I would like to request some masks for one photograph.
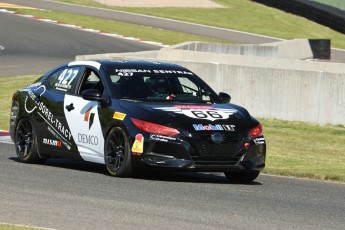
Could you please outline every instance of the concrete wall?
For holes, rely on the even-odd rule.
[[[171,49],[186,50],[193,51],[206,52],[220,54],[231,54],[248,56],[271,57],[277,58],[300,59],[313,59],[313,53],[309,43],[309,39],[295,39],[293,40],[287,40],[276,42],[261,44],[247,44],[243,45],[237,44],[223,44],[200,42],[187,42],[175,45],[169,48]]]
[[[341,124],[345,125],[345,74],[339,74],[315,71],[310,71],[270,68],[266,68],[234,65],[213,63],[203,63],[179,61],[171,61],[177,64],[187,67],[200,76],[218,92],[228,92],[232,97],[232,103],[238,104],[247,108],[251,114],[258,117],[298,121],[314,122],[321,124]]]
[[[345,125],[345,64],[340,63],[318,62],[301,60],[266,57],[258,57],[230,54],[203,52],[169,48],[163,48],[159,52],[145,53],[110,54],[102,55],[78,56],[77,60],[110,58],[131,59],[139,59],[170,62],[178,64],[191,70],[207,82],[217,92],[226,92],[231,95],[233,103],[243,106],[254,116],[258,117],[297,121],[312,122],[322,124],[340,124]]]

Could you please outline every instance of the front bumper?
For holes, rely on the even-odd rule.
[[[266,143],[264,137],[260,137],[260,141],[253,140],[240,134],[227,137],[225,143],[218,144],[212,143],[206,138],[203,137],[210,134],[197,136],[199,137],[177,139],[173,141],[165,142],[149,141],[145,143],[145,147],[146,151],[140,157],[141,164],[152,167],[164,168],[173,170],[188,171],[217,171],[221,172],[228,171],[255,170],[261,170],[265,167],[266,149]]]

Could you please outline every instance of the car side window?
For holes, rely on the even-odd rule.
[[[48,80],[48,84],[51,89],[67,93],[72,93],[75,87],[77,81],[77,77],[80,70],[80,67],[74,67],[70,68],[68,67],[59,70],[55,72],[50,76]]]
[[[90,69],[86,69],[83,75],[82,80],[80,87],[78,91],[78,95],[82,95],[81,94],[84,90],[91,89],[96,89],[103,93],[104,87],[102,82],[100,78],[96,72],[94,70]]]

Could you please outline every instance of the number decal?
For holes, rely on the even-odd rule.
[[[182,110],[182,113],[189,117],[199,119],[213,120],[212,121],[219,119],[225,119],[229,118],[229,115],[221,111],[211,110]]]
[[[79,71],[79,69],[65,69],[59,76],[57,79],[58,81],[55,85],[56,89],[65,91],[69,89],[71,89],[72,86],[71,85],[73,81],[76,77]]]
[[[227,119],[232,115],[237,112],[237,110],[230,108],[215,108],[211,106],[205,105],[176,105],[172,107],[156,107],[155,109],[163,110],[164,111],[171,112],[179,114],[184,114],[184,115],[194,119],[203,119],[213,121],[218,120],[222,120]]]
[[[203,112],[205,111],[191,111],[192,115],[193,113],[195,117],[198,118],[203,119],[207,118],[208,115]]]
[[[206,111],[208,115],[209,114],[212,118],[219,119],[223,119],[223,117],[219,112],[215,111]]]

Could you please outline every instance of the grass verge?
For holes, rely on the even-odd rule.
[[[267,155],[266,168],[264,172],[270,174],[310,178],[345,182],[345,127],[341,126],[322,126],[314,124],[301,122],[294,122],[265,119],[259,119],[263,125],[265,135],[267,142]],[[16,90],[32,83],[39,76],[33,76],[7,77],[0,78],[0,97],[2,102],[0,108],[0,129],[9,129],[9,123],[11,100],[12,95]]]
[[[302,177],[317,179],[339,181],[345,181],[345,127],[341,126],[332,126],[330,125],[322,126],[315,124],[300,122],[281,121],[277,120],[261,119],[264,129],[265,136],[267,140],[267,166],[264,172],[269,174]]]
[[[93,6],[106,8],[149,15],[166,18],[214,26],[270,36],[287,39],[299,38],[320,39],[332,39],[332,47],[345,49],[345,35],[331,29],[308,20],[302,17],[297,16],[247,0],[216,0],[216,2],[222,4],[224,8],[209,9],[199,8],[132,8],[114,7],[101,4],[91,0],[58,0],[58,1],[83,5]]]
[[[30,84],[35,81],[38,77],[37,75],[31,75],[29,76],[5,77],[0,77],[0,98],[1,102],[0,107],[0,130],[8,130],[9,126],[10,118],[10,109],[12,100],[12,96],[14,92],[18,89],[22,88],[25,86]]]

